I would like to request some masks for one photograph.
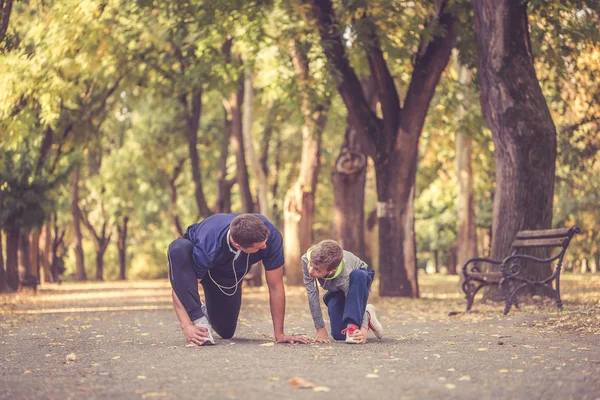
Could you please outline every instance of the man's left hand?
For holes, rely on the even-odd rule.
[[[307,337],[301,336],[292,336],[282,335],[275,341],[278,343],[302,343],[306,344],[309,343],[309,339]]]

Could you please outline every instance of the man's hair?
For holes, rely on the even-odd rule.
[[[231,238],[238,244],[245,248],[251,247],[254,244],[263,242],[269,237],[269,230],[261,219],[252,214],[241,214],[233,219],[230,225],[230,230]]]
[[[336,269],[343,259],[343,250],[335,240],[324,240],[313,246],[310,256],[310,263],[316,266],[325,267],[329,271]]]

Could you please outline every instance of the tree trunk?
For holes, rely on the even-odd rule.
[[[6,283],[6,277],[3,246],[4,241],[3,240],[3,236],[2,232],[3,232],[4,227],[0,222],[0,293],[4,292],[7,288]],[[3,193],[0,189],[0,220],[1,222],[2,210],[2,199]]]
[[[3,244],[3,240],[2,229],[0,229],[0,293],[4,292],[6,289],[6,276],[4,258]],[[1,193],[0,195],[0,216],[1,214]]]
[[[51,268],[52,280],[55,282],[60,282],[60,276],[64,271],[64,262],[63,258],[66,251],[64,249],[59,257],[59,247],[64,246],[63,238],[66,232],[65,230],[60,231],[58,224],[57,214],[55,211],[52,218],[52,224],[54,233],[52,239],[52,259]]]
[[[293,63],[301,84],[304,88],[301,109],[303,115],[301,163],[299,169],[299,175],[296,181],[287,192],[284,201],[284,251],[286,255],[286,276],[288,285],[303,285],[303,276],[301,262],[301,258],[313,242],[313,228],[317,180],[320,167],[320,151],[322,134],[326,124],[329,104],[322,105],[316,104],[308,89],[309,63],[308,59],[298,43],[294,42],[291,47]]]
[[[117,224],[118,235],[118,239],[117,243],[119,260],[119,280],[126,280],[126,248],[127,234],[128,216],[124,216],[122,224]]]
[[[495,147],[496,185],[493,209],[492,258],[499,259],[507,256],[517,231],[524,229],[551,229],[557,140],[555,127],[535,73],[528,29],[527,2],[504,0],[491,1],[473,0],[478,44],[480,53],[481,101],[484,116],[491,131]],[[550,266],[538,267],[526,269],[526,276],[540,278],[550,275]]]
[[[85,265],[84,254],[82,244],[83,240],[81,228],[81,212],[79,206],[79,168],[76,168],[73,175],[72,204],[72,214],[75,239],[75,245],[74,249],[76,258],[76,280],[81,281],[87,281],[87,275],[85,269]]]
[[[403,106],[400,101],[393,78],[387,66],[385,56],[381,49],[374,23],[364,16],[366,31],[363,37],[359,37],[365,47],[370,70],[377,84],[377,93],[381,106],[382,119],[371,110],[362,90],[358,79],[345,54],[345,45],[342,40],[342,25],[337,21],[331,0],[311,0],[312,14],[316,20],[324,51],[330,64],[339,76],[337,86],[354,126],[372,147],[377,183],[377,215],[379,222],[379,263],[380,279],[379,294],[384,296],[418,297],[418,283],[410,280],[416,278],[416,265],[407,265],[406,262],[415,262],[413,231],[408,231],[413,224],[411,193],[415,181],[418,143],[429,105],[440,77],[448,62],[457,34],[455,28],[456,17],[446,11],[447,1],[436,6],[437,14],[431,23],[443,28],[443,36],[423,38],[413,61],[414,68]]]
[[[29,234],[21,232],[19,236],[19,278],[22,279],[33,277],[36,277],[32,273],[33,267],[31,262],[30,245]]]
[[[367,156],[366,148],[370,147],[361,142],[361,136],[348,117],[344,141],[336,162],[331,172],[331,177],[334,195],[334,236],[343,249],[350,251],[363,260],[367,260],[365,241],[364,210],[365,189],[367,165]],[[371,109],[374,110],[377,104],[377,99],[375,95],[376,83],[374,79],[370,78],[361,82],[364,95],[368,99]]]
[[[171,229],[175,237],[182,237],[184,234],[183,230],[178,214],[177,201],[178,197],[176,181],[181,173],[183,168],[183,160],[175,167],[170,177],[165,174],[165,178],[167,182],[169,189],[169,209],[170,223]]]
[[[202,107],[202,88],[195,88],[190,93],[190,100],[188,100],[188,96],[184,95],[180,97],[180,101],[184,107],[185,111],[186,125],[186,139],[188,146],[189,155],[191,162],[192,176],[194,184],[194,194],[200,216],[207,217],[212,215],[206,201],[203,190],[203,183],[200,165],[200,159],[197,147],[197,138],[201,115]]]
[[[252,137],[253,107],[253,94],[252,71],[247,69],[245,72],[244,88],[243,111],[243,138],[249,166],[254,175],[255,180],[258,204],[260,214],[264,215],[267,219],[271,219],[270,210],[268,202],[268,185],[267,176],[264,170],[262,169],[254,147],[254,141]],[[258,272],[255,276],[262,276]]]
[[[14,223],[8,225],[6,232],[6,284],[9,290],[15,291],[18,289],[19,281],[18,265],[19,239],[20,234],[19,229],[15,227]]]
[[[227,161],[229,153],[228,151],[231,134],[231,123],[228,119],[228,115],[225,107],[224,129],[221,141],[221,146],[219,162],[219,177],[217,183],[217,196],[214,209],[216,213],[231,213],[231,189],[236,179],[228,180],[227,177]]]
[[[40,253],[40,265],[41,269],[40,276],[40,281],[42,284],[52,282],[54,281],[52,275],[51,271],[52,251],[52,229],[50,223],[45,223],[41,229],[41,233],[40,240],[41,244]]]
[[[9,25],[12,8],[13,0],[5,0],[7,1],[2,1],[1,6],[2,4],[0,15],[0,43],[3,43]]]
[[[27,274],[36,278],[39,282],[40,276],[40,253],[39,249],[40,237],[40,231],[41,230],[37,229],[30,234],[29,238],[30,266],[30,270]]]
[[[472,140],[470,136],[457,132],[455,145],[456,151],[458,191],[457,205],[458,227],[458,232],[457,255],[456,259],[457,265],[448,267],[460,273],[462,282],[462,265],[469,259],[477,256],[477,240],[475,206],[473,185],[474,179],[472,165]],[[463,97],[467,100],[471,98],[468,87],[471,83],[471,73],[467,67],[459,63],[457,55],[455,53],[455,62],[458,75],[458,79]],[[463,126],[460,122],[464,117],[466,113],[464,106],[459,104],[457,112],[457,118],[459,122],[459,126]]]
[[[244,89],[243,82],[239,82],[237,91],[231,94],[229,98],[224,100],[223,102],[228,114],[228,118],[231,122],[231,142],[233,146],[233,150],[236,156],[236,179],[239,188],[242,206],[242,212],[247,213],[252,213],[254,208],[254,203],[250,189],[248,171],[244,146],[244,141],[242,128],[242,104],[244,96]]]

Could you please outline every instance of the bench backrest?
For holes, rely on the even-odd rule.
[[[552,259],[559,259],[560,262],[571,240],[574,235],[580,233],[580,229],[576,226],[571,228],[563,228],[543,230],[527,230],[519,231],[512,245],[513,250],[513,254],[519,253],[523,249],[530,249],[553,248],[560,247],[561,249],[559,253],[555,255]]]

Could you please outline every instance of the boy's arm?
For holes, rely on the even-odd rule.
[[[330,342],[329,337],[323,318],[320,305],[318,287],[315,279],[310,276],[308,272],[308,260],[305,254],[302,258],[302,263],[304,283],[307,293],[309,306],[316,330],[315,342],[328,343]]]

